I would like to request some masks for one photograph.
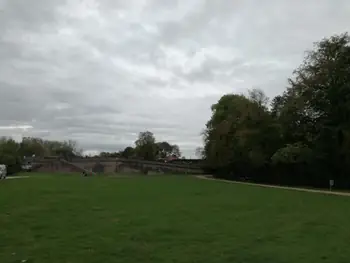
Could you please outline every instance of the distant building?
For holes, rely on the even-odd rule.
[[[173,161],[179,159],[174,155],[170,156],[169,155],[166,159],[165,157],[165,162],[168,162]]]

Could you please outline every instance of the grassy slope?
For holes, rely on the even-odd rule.
[[[34,178],[17,179],[0,182],[0,263],[19,262],[24,259],[28,262],[42,263],[65,262],[97,263],[104,262],[199,262],[204,263],[223,262],[299,262],[349,262],[350,248],[350,197],[342,197],[239,185],[180,177],[126,178],[83,178],[64,176],[38,176]]]

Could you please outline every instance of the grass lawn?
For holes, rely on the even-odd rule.
[[[183,177],[144,177],[122,178],[95,177],[85,178],[69,175],[42,175],[32,174],[31,178],[0,181],[0,263],[22,262],[49,263],[77,262],[82,263],[106,263],[115,262],[136,263],[179,262],[222,263],[247,262],[256,263],[303,262],[308,263],[317,262],[348,263],[350,259],[350,197],[332,196],[286,190],[262,188],[255,186],[238,185]]]

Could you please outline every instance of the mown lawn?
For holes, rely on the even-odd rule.
[[[14,179],[0,182],[0,263],[20,262],[51,263],[77,262],[81,263],[124,262],[128,263],[187,262],[214,263],[237,262],[259,263],[300,262],[310,263],[315,262],[349,263],[350,258],[350,198],[317,194],[230,184],[183,177],[83,178],[79,176],[57,175],[38,175],[32,174],[32,178]]]

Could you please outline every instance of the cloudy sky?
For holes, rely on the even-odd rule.
[[[201,144],[200,133],[210,116],[210,107],[221,95],[231,92],[241,93],[258,86],[270,97],[282,92],[292,71],[301,61],[305,50],[312,47],[312,43],[326,36],[350,30],[350,0],[137,0],[0,0],[0,135],[10,135],[17,139],[23,136],[38,136],[49,139],[74,139],[86,151],[114,151],[133,144],[139,131],[151,130],[158,140],[164,140],[178,144],[185,155],[193,158],[195,148]]]

